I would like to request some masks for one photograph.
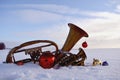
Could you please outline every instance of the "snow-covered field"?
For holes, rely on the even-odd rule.
[[[14,64],[4,64],[1,62],[5,61],[7,55],[9,50],[0,50],[0,80],[120,80],[120,49],[85,49],[85,51],[87,55],[87,60],[85,61],[85,65],[87,66],[76,66],[62,67],[59,69],[52,69],[54,68],[48,69],[44,69],[37,64],[29,63],[25,64],[22,66],[18,66]],[[92,64],[93,58],[96,58],[101,60],[102,61],[107,61],[109,64],[109,66],[91,66]],[[74,50],[73,52],[75,52]]]

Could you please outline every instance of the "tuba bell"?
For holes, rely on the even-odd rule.
[[[71,23],[68,23],[68,25],[70,29],[68,36],[65,43],[64,44],[64,45],[61,50],[62,51],[69,52],[78,41],[80,39],[83,37],[88,37],[87,31],[86,33],[83,29],[82,29],[75,25]]]

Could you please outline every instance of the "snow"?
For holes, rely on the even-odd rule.
[[[59,69],[52,69],[54,68],[48,69],[44,69],[37,64],[38,63],[34,64],[32,62],[24,64],[25,65],[19,66],[15,64],[3,64],[2,62],[6,60],[6,55],[8,54],[9,50],[0,50],[0,80],[120,80],[120,49],[118,48],[116,49],[85,49],[86,54],[87,56],[87,60],[85,62],[85,66],[76,66],[62,67]],[[102,61],[107,61],[109,65],[110,66],[92,66],[93,57],[101,60]],[[19,56],[22,57],[23,55]],[[75,52],[74,50],[73,52]]]

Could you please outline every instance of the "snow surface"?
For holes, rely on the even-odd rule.
[[[44,69],[37,64],[33,64],[32,62],[24,64],[23,66],[19,66],[14,64],[4,64],[1,62],[5,61],[6,57],[7,53],[8,55],[9,50],[0,50],[0,80],[120,80],[120,49],[85,49],[85,50],[87,56],[87,60],[85,62],[85,66],[76,66],[62,67],[59,69],[52,69],[54,68],[48,69]],[[107,61],[109,64],[109,66],[91,66],[92,64],[93,58],[96,58],[101,60],[102,61]],[[75,52],[74,50],[73,52]],[[22,57],[21,55],[20,57]]]

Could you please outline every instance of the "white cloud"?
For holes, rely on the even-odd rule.
[[[23,32],[15,34],[18,36],[22,36],[23,38],[23,34],[26,39],[27,41],[28,39],[28,41],[32,39],[35,40],[39,39],[46,40],[51,40],[55,42],[59,45],[59,47],[60,49],[63,45],[66,39],[69,32],[69,28],[67,24],[57,24],[53,26],[49,26],[49,28],[45,28],[41,29],[41,28],[31,32]]]
[[[79,14],[80,10],[79,9],[66,6],[53,4],[19,4],[15,5],[0,5],[0,7],[7,8],[11,8],[24,9],[30,9],[42,11],[53,13],[62,14],[69,14],[67,13],[72,14]]]
[[[16,10],[12,10],[11,12],[13,15],[17,15],[18,19],[21,19],[19,20],[28,22],[32,23],[36,23],[34,24],[39,23],[49,22],[60,21],[62,20],[67,21],[70,17],[70,19],[77,15],[84,15],[84,12],[79,10],[80,9],[74,8],[73,8],[66,6],[61,5],[49,4],[19,4],[15,5],[0,5],[0,7],[7,8],[11,8]]]
[[[96,46],[93,46],[94,48],[101,47],[118,47],[118,45],[120,38],[120,22],[119,24],[120,18],[120,14],[107,12],[99,12],[95,13],[96,12],[92,13],[92,17],[93,16],[97,17],[94,19],[95,18],[91,19],[89,19],[85,22],[87,23],[86,26],[89,30],[88,31],[90,35],[91,42],[89,43],[92,43]],[[84,22],[83,24],[85,24]],[[95,42],[99,42],[97,43]],[[96,43],[96,45],[94,44]]]
[[[19,18],[24,21],[32,23],[42,23],[46,22],[55,21],[63,19],[63,16],[61,15],[56,14],[48,12],[41,11],[33,10],[20,10],[12,12],[17,15],[19,15]]]
[[[120,5],[117,5],[116,10],[118,12],[120,12]]]
[[[89,44],[89,48],[98,48],[102,47],[103,48],[107,48],[112,47],[110,48],[120,47],[120,45],[118,45],[118,44],[120,40],[120,22],[119,24],[120,19],[120,15],[119,13],[109,12],[86,12],[88,13],[84,13],[87,15],[91,17],[92,18],[78,19],[80,18],[76,19],[73,19],[73,22],[81,27],[86,31],[88,32],[89,36],[89,38],[83,39],[81,41],[87,40]],[[79,41],[78,46],[82,43],[80,42]]]
[[[92,48],[97,48],[101,47],[105,48],[110,47],[120,47],[118,44],[118,43],[120,43],[115,41],[119,41],[120,37],[120,22],[119,24],[120,18],[120,14],[116,13],[112,12],[114,13],[108,12],[89,12],[86,14],[85,12],[85,16],[86,15],[93,17],[94,18],[80,19],[82,18],[71,17],[67,17],[63,15],[61,17],[59,14],[55,16],[54,15],[47,16],[45,20],[50,20],[48,19],[47,18],[49,16],[49,18],[53,18],[53,20],[61,19],[62,21],[62,19],[67,21],[68,22],[72,22],[77,25],[81,27],[86,31],[87,31],[89,35],[90,35],[88,39],[83,38],[77,45],[76,48],[78,48],[80,46],[81,42],[85,41],[83,40],[88,40],[88,41],[90,45],[89,47]],[[54,28],[53,27],[50,32],[50,29],[46,30],[41,33],[44,33],[45,31],[45,35],[48,35],[48,38],[52,38],[51,39],[59,42],[59,44],[61,40],[61,44],[65,42],[66,36],[64,36],[68,34],[64,29],[66,28],[64,27],[58,28],[58,29],[57,31],[55,26]],[[62,29],[63,31],[58,31]],[[38,32],[37,34],[42,34]],[[64,32],[67,34],[62,34]],[[40,13],[38,11],[39,15]],[[45,15],[43,14],[41,14],[41,15]],[[37,14],[36,18],[38,16]],[[34,15],[34,12],[33,13]]]
[[[21,20],[32,23],[40,23],[55,22],[57,21],[61,23],[59,24],[54,23],[54,26],[52,26],[49,28],[45,29],[41,29],[28,33],[20,33],[23,37],[23,35],[29,37],[33,37],[36,39],[49,39],[53,40],[58,43],[61,44],[63,44],[67,37],[68,31],[69,33],[69,29],[70,28],[66,27],[68,22],[71,22],[81,27],[86,31],[88,32],[89,36],[89,38],[84,38],[78,43],[76,47],[79,47],[82,41],[87,40],[89,44],[89,48],[97,48],[101,47],[105,48],[110,47],[120,47],[120,45],[118,45],[120,38],[120,22],[119,24],[120,19],[120,15],[119,13],[111,12],[92,12],[82,11],[82,13],[79,9],[75,9],[70,7],[58,5],[48,5],[50,4],[44,5],[40,5],[28,4],[30,5],[25,4],[23,5],[15,5],[18,7],[23,7],[23,9],[13,11],[13,14],[18,15]],[[77,16],[79,16],[83,15],[87,16],[91,18],[87,18],[75,17]],[[119,10],[119,6],[118,5],[117,10]],[[66,21],[66,24],[62,24],[63,23],[65,23]],[[44,34],[45,35],[40,35],[40,34]],[[75,16],[74,17],[74,14],[77,15]],[[12,5],[11,7],[13,7]]]

